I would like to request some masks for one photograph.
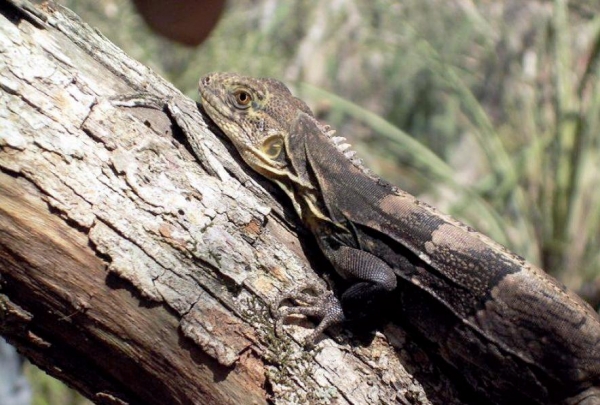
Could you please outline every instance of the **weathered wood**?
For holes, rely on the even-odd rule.
[[[421,386],[401,364],[408,364],[423,377],[435,402],[459,403],[452,388],[401,330],[391,325],[366,347],[356,346],[345,336],[338,342],[326,338],[315,351],[305,351],[298,343],[310,330],[296,324],[286,328],[290,337],[276,337],[266,304],[283,290],[314,276],[295,234],[290,229],[276,200],[243,171],[207,126],[196,105],[143,65],[134,61],[67,10],[49,3],[36,7],[22,0],[0,4],[0,333],[41,368],[72,385],[97,403],[132,404],[267,403],[430,403]],[[198,144],[188,145],[180,131],[195,131]],[[194,159],[190,145],[202,159]]]

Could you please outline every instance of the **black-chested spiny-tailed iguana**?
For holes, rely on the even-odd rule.
[[[413,326],[438,347],[441,356],[480,391],[498,403],[577,404],[600,404],[600,318],[592,308],[541,270],[488,238],[418,200],[411,195],[388,185],[371,174],[346,149],[347,145],[327,127],[320,124],[305,103],[292,95],[281,82],[271,79],[257,79],[229,73],[216,73],[201,78],[199,86],[203,108],[234,145],[245,162],[254,170],[275,183],[289,196],[301,220],[313,233],[320,248],[337,272],[352,283],[339,300],[329,293],[310,306],[285,308],[284,315],[295,313],[318,316],[320,321],[311,340],[332,324],[344,321],[344,302],[361,300],[402,287],[406,298],[401,309]]]

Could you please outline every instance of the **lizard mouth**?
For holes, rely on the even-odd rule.
[[[229,109],[221,99],[226,95],[222,94],[219,98],[218,89],[214,89],[211,83],[214,82],[212,75],[210,74],[203,77],[199,82],[198,87],[198,91],[200,95],[200,101],[210,118],[215,118],[215,116],[221,116],[227,119],[227,115],[223,113]],[[220,93],[225,93],[222,89]]]
[[[235,110],[233,110],[227,102],[227,93],[225,89],[211,85],[212,79],[212,75],[208,75],[200,80],[198,88],[201,104],[206,114],[212,120],[225,136],[236,148],[243,159],[253,167],[257,165],[263,166],[257,163],[265,160],[259,152],[255,148],[253,144],[253,138],[244,125],[240,124]]]
[[[211,119],[215,116],[221,116],[225,117],[225,115],[219,110],[218,105],[223,103],[218,103],[218,97],[213,90],[209,88],[203,83],[205,79],[201,79],[198,89],[200,96],[200,101],[207,114],[208,114]]]
[[[235,124],[234,114],[230,110],[229,106],[222,100],[225,96],[224,91],[217,89],[211,88],[210,83],[210,74],[201,79],[199,83],[198,89],[200,96],[200,102],[205,112],[211,120],[213,120],[217,125],[230,140],[235,143],[241,141],[240,136],[242,133],[244,137],[249,138],[243,126]],[[236,130],[230,130],[232,124],[236,126]]]

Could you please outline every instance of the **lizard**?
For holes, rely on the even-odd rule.
[[[408,322],[432,344],[437,354],[481,394],[494,403],[568,404],[600,405],[600,316],[589,305],[542,270],[480,233],[382,180],[364,167],[341,137],[316,119],[307,104],[295,97],[282,82],[268,78],[253,78],[231,73],[212,73],[199,80],[199,91],[203,110],[231,142],[249,167],[274,183],[289,197],[299,218],[315,237],[318,246],[335,271],[350,284],[339,298],[328,292],[310,298],[300,291],[296,305],[280,309],[279,317],[300,314],[317,317],[319,323],[307,340],[311,341],[331,326],[347,319],[344,309],[347,302],[360,302],[398,290],[402,292],[401,308]]]

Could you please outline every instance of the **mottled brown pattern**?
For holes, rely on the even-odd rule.
[[[304,103],[296,98],[279,82],[269,79],[254,79],[232,74],[212,74],[201,80],[200,91],[206,111],[232,141],[246,162],[255,170],[276,183],[289,195],[300,217],[313,232],[321,249],[341,275],[354,283],[341,297],[342,304],[396,288],[395,276],[403,293],[404,313],[417,330],[434,343],[439,353],[468,383],[495,403],[578,404],[600,404],[600,319],[591,307],[539,269],[495,242],[404,192],[387,185],[366,171],[358,160],[347,154],[329,130],[316,121]],[[322,314],[323,320],[316,330],[320,332],[340,318],[339,309],[307,307],[285,313]],[[280,152],[270,155],[262,143],[274,136],[282,137],[284,146]],[[253,101],[242,108],[234,98],[241,87]]]

